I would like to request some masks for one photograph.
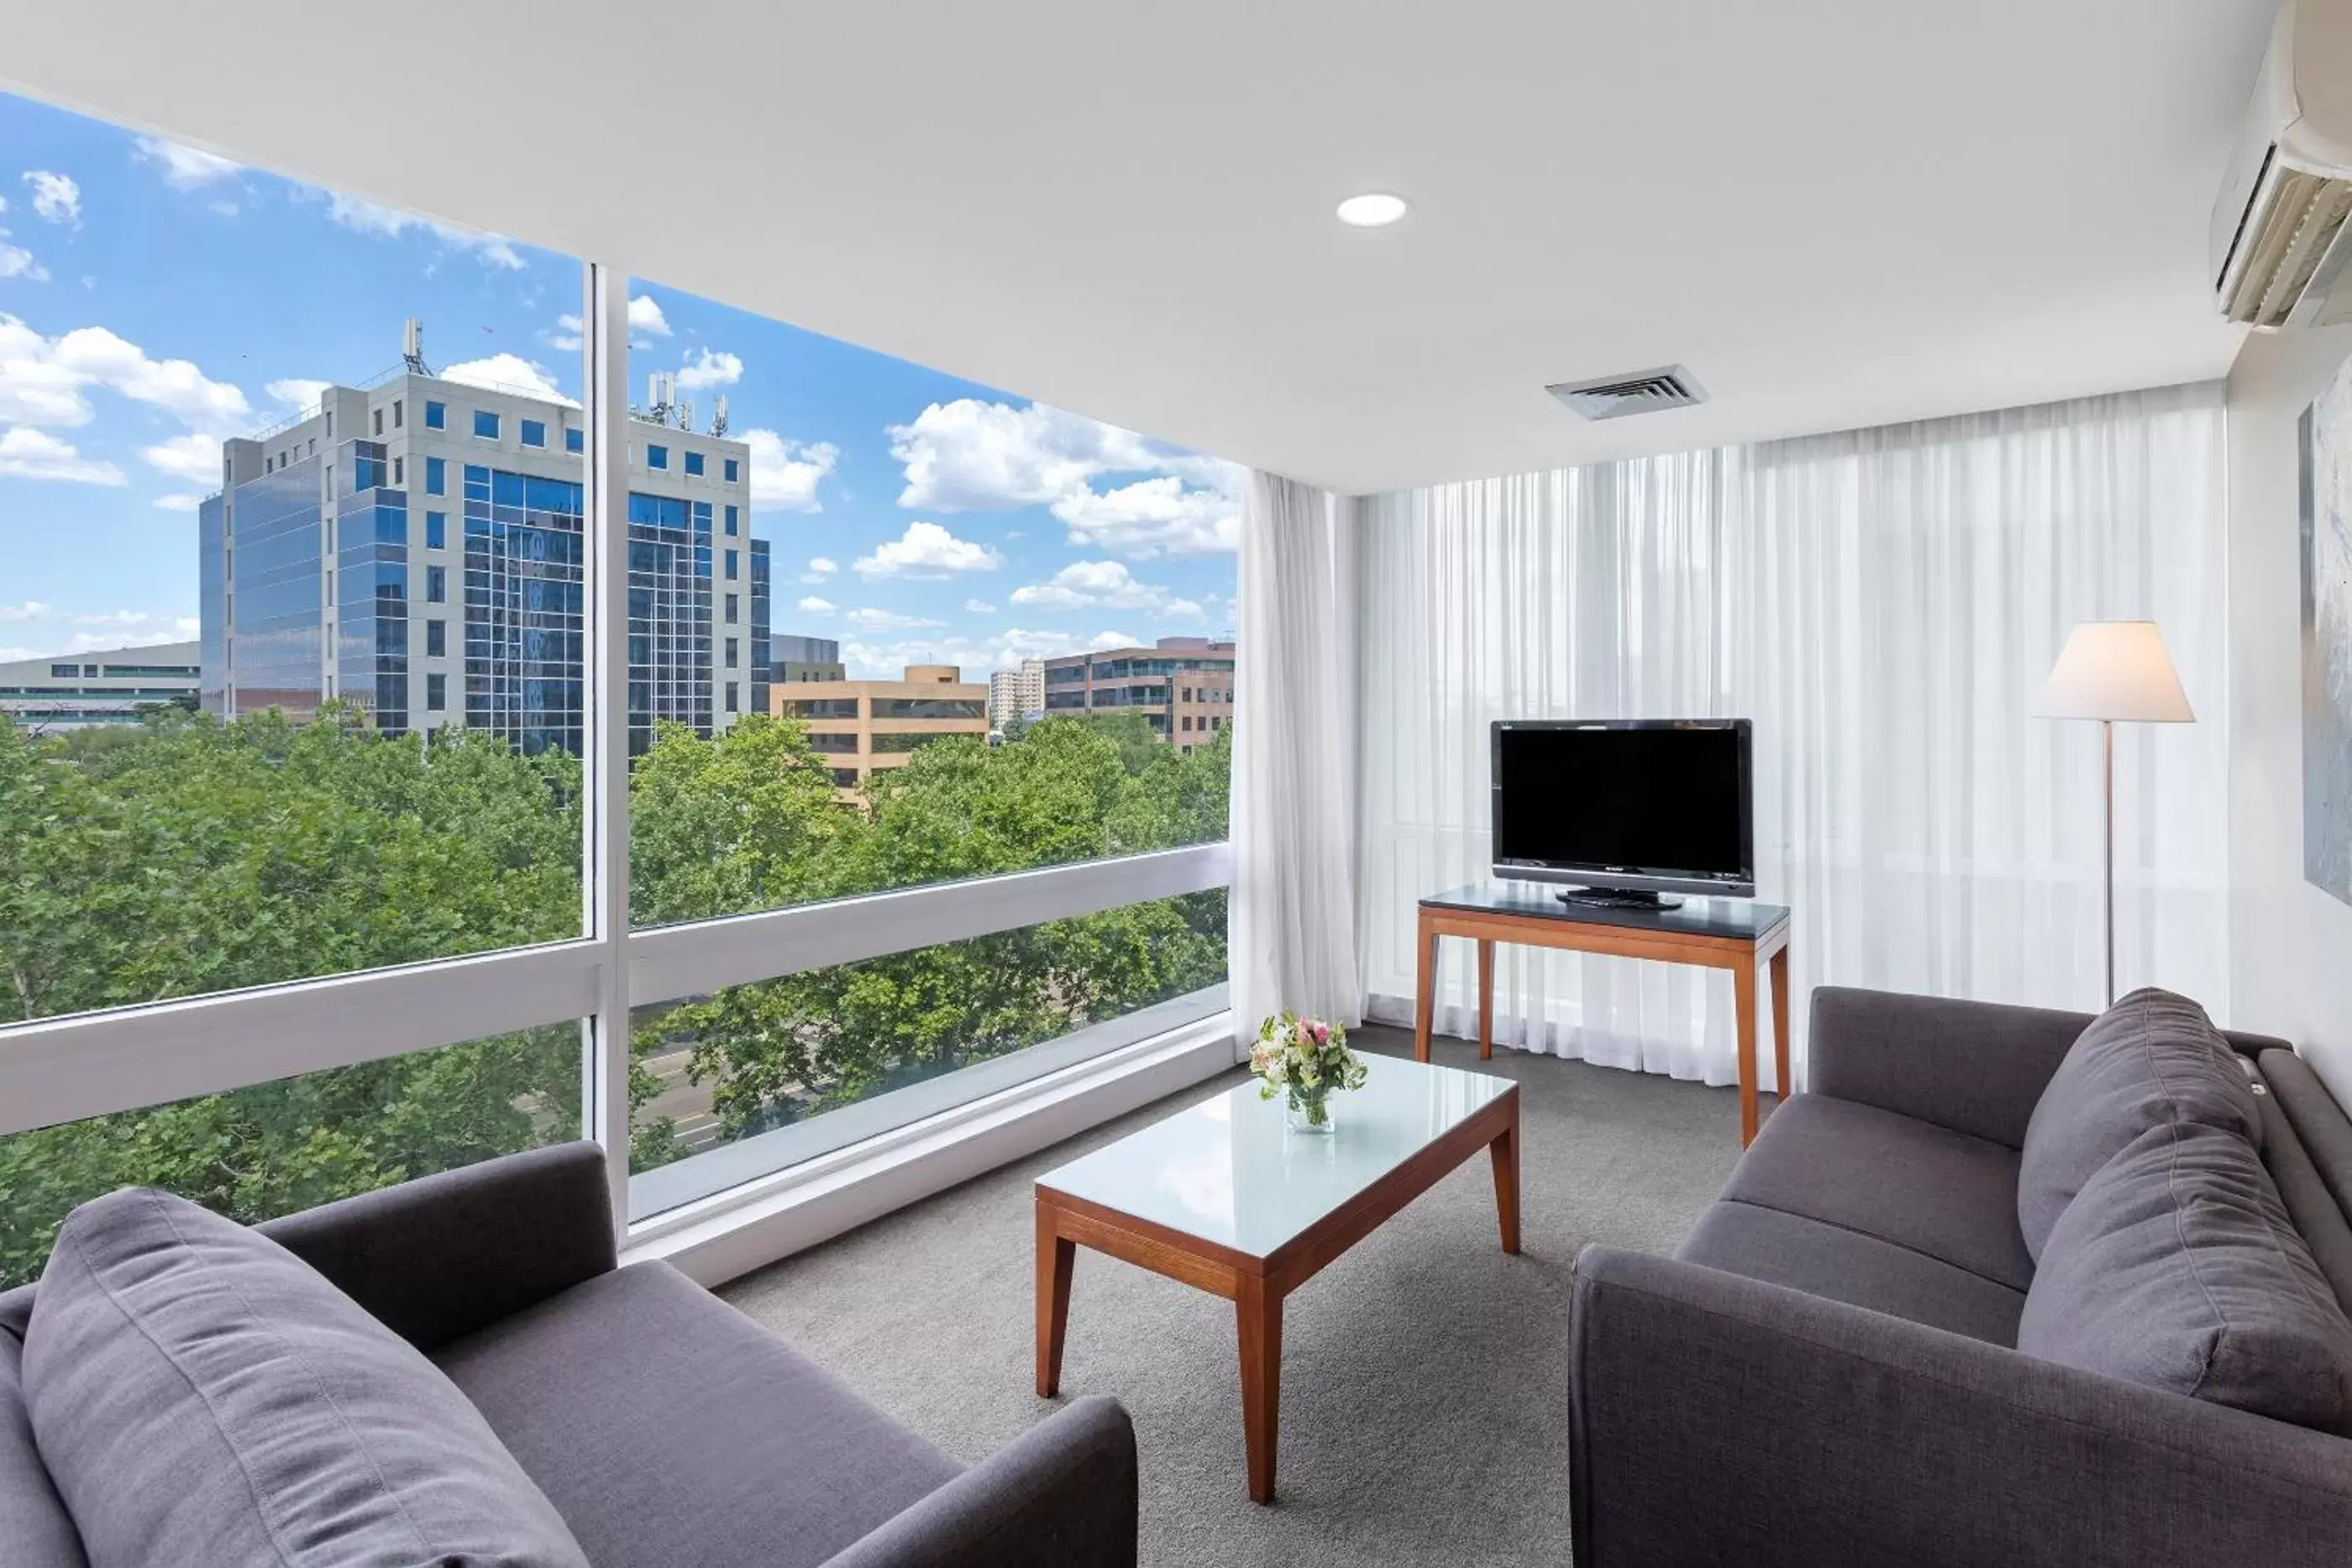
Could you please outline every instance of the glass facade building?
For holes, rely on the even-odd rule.
[[[310,417],[224,446],[225,489],[198,508],[204,706],[227,716],[278,708],[301,720],[332,699],[358,707],[385,734],[455,723],[491,732],[523,752],[583,751],[586,737],[585,522],[578,409],[565,403],[404,372],[370,388],[328,387]],[[742,444],[681,428],[660,428],[672,462],[652,468],[653,444],[636,445],[628,499],[628,707],[631,752],[642,753],[664,719],[707,737],[764,703],[769,564],[765,541],[737,537],[714,549],[714,520],[749,515],[749,484],[711,476],[741,472]],[[715,580],[748,544],[751,583]],[[688,468],[675,461],[678,449],[722,458]],[[739,659],[730,669],[720,655],[731,636]]]

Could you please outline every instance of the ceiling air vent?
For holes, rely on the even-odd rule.
[[[1589,420],[1601,420],[1696,404],[1706,401],[1706,394],[1685,368],[1675,365],[1649,371],[1552,385],[1546,389],[1569,408]]]

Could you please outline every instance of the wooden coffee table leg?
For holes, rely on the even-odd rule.
[[[1041,1202],[1036,1208],[1036,1298],[1035,1304],[1036,1359],[1036,1390],[1039,1397],[1053,1398],[1058,1394],[1076,1249],[1074,1241],[1059,1235],[1051,1208]]]
[[[1518,1254],[1520,1248],[1518,1161],[1518,1124],[1515,1105],[1513,1117],[1507,1129],[1491,1143],[1490,1149],[1503,1250],[1507,1254]]]
[[[1278,1416],[1283,1301],[1280,1294],[1268,1291],[1261,1276],[1242,1275],[1235,1297],[1249,1496],[1259,1504],[1270,1503],[1274,1497]]]
[[[1752,958],[1734,964],[1736,1028],[1741,1145],[1752,1144],[1758,1131],[1757,980],[1756,964]]]

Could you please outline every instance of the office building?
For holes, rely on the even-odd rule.
[[[836,678],[773,683],[771,687],[772,713],[804,722],[812,747],[830,762],[836,789],[845,799],[855,799],[857,787],[872,773],[903,766],[914,751],[933,741],[956,736],[986,737],[988,687],[962,681],[960,667],[950,665],[908,665],[901,680],[848,681]]]
[[[1229,722],[1234,698],[1234,642],[1203,637],[1169,637],[1150,647],[1131,646],[1045,660],[1043,706],[1046,712],[1143,716],[1158,736],[1185,752],[1209,740]]]
[[[143,711],[162,704],[194,709],[197,705],[200,677],[198,643],[183,642],[110,649],[0,663],[0,711],[19,727],[43,734],[97,726],[137,723]]]
[[[992,731],[1002,732],[1011,719],[1024,718],[1041,712],[1045,705],[1045,661],[1032,658],[1023,660],[1017,667],[1001,669],[991,674],[989,685],[989,722]]]
[[[777,684],[844,680],[847,676],[837,640],[781,633],[770,638],[771,680]]]
[[[223,444],[223,490],[199,507],[203,704],[228,716],[277,707],[299,719],[331,700],[360,705],[385,734],[457,725],[491,731],[527,751],[584,748],[583,427],[577,407],[518,392],[458,383],[429,375],[413,354],[406,369],[363,388],[329,386],[311,413],[260,434]],[[677,426],[664,416],[629,424],[628,722],[633,754],[650,746],[656,720],[677,721],[708,737],[757,701],[766,633],[765,543],[750,538],[750,455],[744,444]]]

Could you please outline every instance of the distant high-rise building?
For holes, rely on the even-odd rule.
[[[200,655],[197,643],[187,642],[100,650],[0,663],[0,710],[21,727],[42,733],[137,722],[144,709],[162,705],[195,708],[200,686]]]
[[[987,732],[987,687],[962,681],[960,668],[950,665],[908,665],[900,681],[847,681],[835,677],[771,685],[772,712],[803,722],[811,747],[830,765],[839,797],[854,800],[856,788],[870,773],[903,766],[916,750],[936,740],[959,736],[984,737]]]
[[[838,640],[780,633],[770,638],[772,682],[778,684],[819,681],[839,681],[845,678],[845,665],[842,663]]]
[[[1033,658],[1023,660],[1017,668],[998,669],[990,675],[988,716],[991,729],[1002,732],[1009,721],[1040,712],[1045,706],[1045,660]]]
[[[1157,736],[1184,751],[1209,741],[1231,721],[1234,699],[1235,643],[1202,637],[1171,637],[1150,647],[1131,646],[1045,660],[1045,710],[1048,713],[1132,714],[1145,717]]]
[[[359,704],[386,734],[456,725],[491,731],[526,751],[584,748],[583,434],[578,407],[515,391],[488,390],[410,371],[362,388],[328,386],[313,412],[260,435],[223,444],[223,490],[199,507],[203,702],[226,716],[278,706],[300,718],[331,699]],[[650,746],[656,719],[676,720],[708,737],[764,698],[766,543],[750,538],[750,453],[745,444],[646,421],[628,424],[628,718],[632,753]]]

